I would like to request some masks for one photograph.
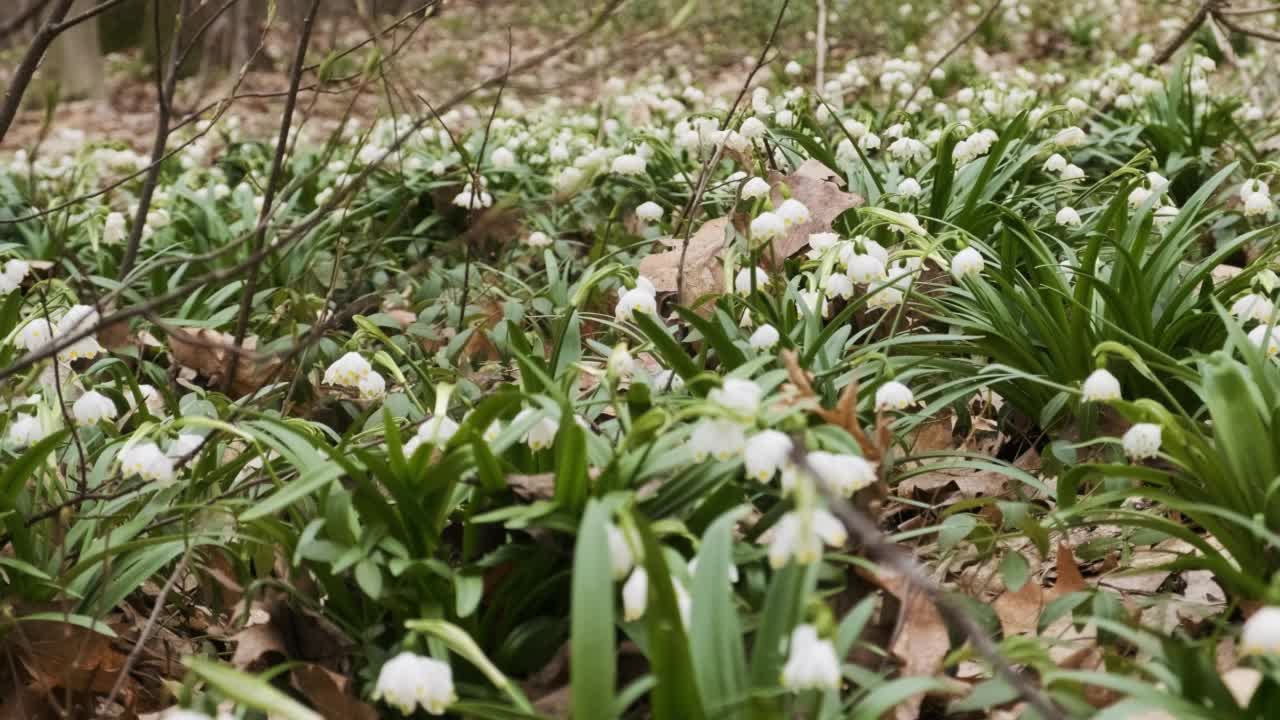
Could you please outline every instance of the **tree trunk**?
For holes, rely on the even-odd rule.
[[[71,27],[55,40],[46,57],[46,64],[41,73],[45,80],[56,83],[59,99],[80,99],[87,98],[101,100],[106,98],[106,83],[96,21],[87,21]],[[73,16],[90,9],[97,4],[96,0],[76,0],[69,14]]]

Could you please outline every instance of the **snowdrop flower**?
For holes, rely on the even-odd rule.
[[[173,460],[161,451],[154,442],[141,442],[121,452],[120,457],[121,469],[126,476],[135,474],[149,481],[168,484],[174,480],[174,471]]]
[[[810,212],[806,206],[794,198],[784,200],[775,213],[783,220],[784,224],[787,228],[810,221],[811,216]]]
[[[852,281],[845,275],[841,274],[833,274],[827,280],[825,291],[827,298],[838,297],[846,299],[851,297],[854,289]]]
[[[646,162],[644,158],[636,154],[623,154],[614,159],[611,168],[613,173],[621,175],[635,175],[644,174],[646,167]]]
[[[972,247],[966,247],[953,256],[951,263],[951,272],[957,281],[966,277],[980,274],[984,270],[985,262],[981,254]]]
[[[1122,399],[1120,383],[1117,378],[1105,369],[1097,369],[1087,377],[1082,386],[1083,395],[1085,400],[1091,402],[1096,402]]]
[[[849,257],[846,266],[848,277],[854,282],[861,284],[869,284],[886,277],[886,271],[885,264],[879,259],[869,254],[854,254]]]
[[[764,391],[752,380],[737,378],[725,378],[721,387],[713,389],[707,393],[707,400],[740,415],[747,416],[752,416],[758,411]]]
[[[787,75],[794,76],[801,74],[803,70],[802,66],[797,61],[791,60],[785,66],[784,71]]]
[[[849,454],[840,454],[821,451],[812,451],[807,454],[807,465],[827,489],[844,497],[850,497],[855,492],[869,486],[876,481],[876,473],[875,466],[864,458]],[[790,492],[795,486],[797,479],[795,472],[788,472],[783,475],[783,492]]]
[[[696,425],[688,443],[696,461],[701,462],[709,456],[721,461],[729,460],[743,450],[746,441],[743,427],[740,423],[723,419],[703,419]]]
[[[1260,180],[1254,179],[1250,179],[1241,184],[1239,195],[1242,200],[1246,200],[1250,195],[1257,194],[1261,194],[1265,196],[1269,196],[1269,189],[1268,185]]]
[[[1044,162],[1043,169],[1047,172],[1056,172],[1061,173],[1068,163],[1065,157],[1058,153],[1054,153]]]
[[[1240,642],[1240,652],[1244,655],[1271,655],[1280,654],[1280,607],[1269,606],[1258,609],[1246,622],[1242,628]]]
[[[793,447],[790,437],[784,433],[774,430],[765,430],[751,436],[745,443],[744,462],[747,475],[760,482],[766,482],[773,477],[775,473],[786,465]]]
[[[1275,357],[1280,354],[1280,328],[1270,327],[1263,325],[1259,325],[1249,332],[1247,338],[1251,344],[1261,349],[1266,357]]]
[[[740,128],[739,133],[744,137],[752,140],[760,138],[767,132],[767,126],[758,118],[753,116],[746,119],[742,124]]]
[[[888,149],[890,154],[897,160],[922,162],[928,159],[930,152],[925,144],[912,138],[902,137],[891,143]]]
[[[636,207],[635,214],[640,220],[648,222],[655,222],[661,219],[664,213],[664,209],[659,205],[652,201],[647,201]]]
[[[870,295],[867,302],[868,309],[886,309],[894,307],[902,303],[904,299],[904,293],[899,289],[891,285],[880,288]]]
[[[103,228],[102,239],[104,243],[111,244],[118,244],[124,241],[127,236],[126,218],[121,212],[110,212],[107,217]]]
[[[38,318],[25,324],[14,337],[14,345],[21,349],[35,351],[41,348],[50,341],[53,336],[53,328],[46,318]]]
[[[797,118],[794,112],[789,109],[784,109],[779,111],[775,115],[775,121],[779,126],[788,128],[794,126]]]
[[[643,567],[637,566],[623,586],[622,591],[624,621],[633,622],[642,618],[647,608],[648,590],[648,584],[647,573]]]
[[[1061,130],[1054,135],[1053,142],[1054,146],[1060,148],[1069,148],[1079,146],[1083,144],[1087,141],[1087,134],[1080,128],[1075,126],[1071,126]]]
[[[326,370],[322,381],[326,384],[357,388],[362,380],[370,373],[372,369],[369,363],[358,352],[348,352],[333,362]]]
[[[792,632],[788,657],[782,671],[781,685],[791,691],[815,690],[838,690],[841,683],[841,674],[840,663],[832,643],[828,640],[820,639],[814,626],[807,624],[800,624]]]
[[[40,422],[35,416],[18,413],[9,425],[8,438],[15,447],[20,449],[35,444],[45,436]]]
[[[1176,206],[1170,205],[1165,205],[1155,209],[1153,216],[1154,223],[1157,228],[1164,228],[1171,224],[1178,216],[1179,210]]]
[[[1153,192],[1140,186],[1133,189],[1128,196],[1127,201],[1130,208],[1137,209],[1150,198]]]
[[[1074,181],[1083,179],[1085,176],[1083,169],[1073,164],[1068,164],[1060,171],[1060,178],[1065,181]]]
[[[532,231],[524,241],[529,246],[535,248],[544,248],[552,245],[553,241],[547,234],[541,231]]]
[[[171,444],[166,453],[168,457],[178,460],[185,458],[193,454],[201,447],[204,442],[204,438],[202,436],[190,433],[180,433]]]
[[[664,391],[669,387],[674,392],[681,390],[684,386],[684,382],[682,378],[672,370],[668,369],[664,369],[655,374],[653,381],[653,388]]]
[[[1077,227],[1081,225],[1082,221],[1080,216],[1076,210],[1070,207],[1063,207],[1056,214],[1055,220],[1058,225],[1065,227]]]
[[[770,350],[777,344],[780,338],[780,334],[772,325],[764,324],[757,329],[750,337],[749,342],[752,348],[758,350]]]
[[[404,444],[404,452],[405,456],[412,456],[421,445],[444,446],[455,435],[460,426],[456,422],[444,415],[439,416],[429,416],[418,428],[414,437]]]
[[[908,177],[902,180],[898,185],[897,192],[907,198],[913,198],[919,196],[922,192],[922,188],[919,182],[913,178]]]
[[[1153,193],[1164,193],[1167,189],[1170,183],[1169,179],[1155,171],[1150,171],[1145,175],[1150,189]]]
[[[619,322],[626,321],[633,321],[635,312],[647,313],[655,316],[657,311],[656,300],[654,294],[638,287],[623,293],[615,307],[615,317]]]
[[[110,399],[96,391],[90,390],[82,395],[73,405],[73,415],[77,424],[84,426],[96,424],[101,421],[114,419],[117,415],[116,407]]]
[[[826,510],[816,509],[805,518],[796,510],[783,515],[774,528],[768,551],[770,565],[778,570],[794,558],[798,564],[809,564],[817,560],[821,553],[823,544],[834,547],[842,546],[847,540],[847,533],[839,520]]]
[[[454,687],[450,665],[445,662],[417,655],[406,651],[399,654],[384,664],[380,671],[371,698],[376,701],[382,701],[398,709],[405,715],[413,714],[417,706],[432,715],[443,715],[448,707],[458,700]]]
[[[75,305],[64,314],[55,327],[55,335],[62,339],[93,328],[99,323],[99,315],[93,307],[84,305]],[[91,358],[104,351],[94,335],[90,334],[75,341],[58,352],[58,358],[65,362],[69,362],[82,358]]]
[[[29,271],[29,264],[23,260],[17,259],[10,259],[4,264],[2,273],[0,271],[0,295],[5,295],[19,288]]]
[[[746,295],[751,292],[752,278],[752,271],[748,268],[743,268],[737,273],[734,283],[735,289],[739,294]],[[757,266],[754,270],[755,276],[755,281],[757,288],[763,288],[768,282],[768,274],[761,268]]]
[[[506,170],[514,167],[516,160],[514,153],[509,149],[505,147],[499,147],[492,152],[491,161],[494,168],[498,170]]]
[[[875,394],[875,409],[879,411],[890,410],[903,410],[915,403],[913,392],[905,385],[899,382],[891,380],[879,386]]]
[[[859,147],[866,151],[875,150],[879,148],[881,144],[880,138],[876,134],[868,132],[859,139],[858,142]]]
[[[1269,214],[1273,207],[1272,201],[1268,195],[1259,192],[1253,193],[1246,197],[1244,201],[1244,213],[1246,217]]]
[[[785,234],[787,227],[786,220],[776,213],[769,211],[764,211],[750,222],[750,233],[753,239],[767,242],[780,238]]]
[[[1123,436],[1122,441],[1126,454],[1133,460],[1151,459],[1157,455],[1161,444],[1161,426],[1153,423],[1136,423]]]
[[[610,556],[612,573],[614,581],[624,579],[635,564],[635,559],[630,546],[623,531],[610,522],[606,527]]]
[[[767,181],[759,177],[752,177],[743,184],[740,195],[742,199],[755,199],[767,197],[770,192],[770,187]]]
[[[371,370],[366,376],[359,381],[357,387],[361,399],[365,401],[377,401],[385,396],[386,383],[384,377],[376,371]]]

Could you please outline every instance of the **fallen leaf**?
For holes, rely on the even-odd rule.
[[[1033,578],[1029,578],[1017,592],[1006,591],[994,601],[993,608],[1000,622],[1005,637],[1020,634],[1034,634],[1037,628],[1041,612],[1044,606],[1044,588]]]
[[[863,204],[863,198],[855,194],[844,192],[838,183],[839,178],[818,160],[808,159],[792,173],[785,176],[776,171],[770,171],[768,181],[772,188],[771,199],[776,208],[784,200],[781,185],[785,184],[790,192],[790,197],[804,204],[810,213],[810,221],[792,227],[782,238],[775,240],[762,256],[765,263],[776,268],[788,257],[808,247],[810,234],[831,231],[833,221],[842,213],[849,209]]]
[[[897,600],[899,609],[898,630],[889,649],[901,664],[900,675],[905,676],[937,676],[941,671],[942,662],[950,649],[950,637],[943,618],[930,598],[917,587],[913,587],[905,577],[883,570],[876,573],[859,568],[859,574],[892,595]],[[916,695],[900,703],[894,710],[894,717],[903,720],[918,717],[924,695]]]
[[[374,708],[355,697],[350,691],[351,681],[344,676],[312,663],[305,663],[293,669],[291,675],[292,683],[321,715],[327,720],[376,720],[378,715]]]
[[[507,476],[507,484],[514,493],[523,500],[529,501],[550,499],[554,496],[555,484],[555,477],[553,473],[542,473],[533,475],[513,474]]]
[[[1056,562],[1057,578],[1054,586],[1050,592],[1050,600],[1073,592],[1082,591],[1088,589],[1088,584],[1081,573],[1073,555],[1071,548],[1068,544],[1060,542],[1057,547],[1057,555]]]
[[[23,622],[17,636],[18,656],[32,677],[35,684],[45,690],[63,689],[74,691],[110,692],[125,665],[126,656],[114,648],[110,638],[81,626],[62,622],[40,620]]]
[[[692,305],[700,296],[720,291],[723,287],[723,265],[720,257],[728,241],[730,222],[728,216],[706,221],[690,238],[684,260],[684,284],[678,301],[685,305]],[[642,260],[639,267],[640,274],[648,278],[658,292],[676,292],[678,287],[683,248],[678,240],[676,246],[667,252],[652,254]]]
[[[235,350],[234,336],[207,328],[175,328],[168,334],[168,347],[177,364],[193,369],[200,375],[206,377],[212,386],[220,386],[227,370],[230,353]],[[279,358],[260,355],[254,351],[258,345],[256,336],[246,337],[240,348],[241,355],[231,387],[234,396],[243,396],[256,391],[275,376],[283,364]]]

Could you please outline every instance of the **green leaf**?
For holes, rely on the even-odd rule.
[[[598,500],[592,500],[587,507],[580,526],[575,546],[572,582],[570,652],[570,668],[572,717],[606,719],[614,716],[613,700],[616,684],[616,645],[614,625],[614,593],[610,552],[607,532],[608,512]]]
[[[735,605],[733,587],[728,577],[732,563],[733,529],[743,513],[743,508],[736,508],[721,515],[706,531],[697,558],[696,574],[693,579],[691,644],[694,667],[705,707],[718,716],[732,718],[741,717],[740,700],[745,696],[747,675],[741,625]]]
[[[203,657],[188,657],[183,660],[184,664],[216,691],[238,703],[285,720],[324,720],[321,715],[305,707],[259,677],[241,672],[227,665]]]
[[[648,657],[657,683],[650,696],[653,717],[687,720],[701,720],[705,715],[693,667],[688,640],[675,594],[671,574],[662,548],[649,526],[637,518],[637,526],[644,546],[644,564],[648,577],[648,599],[645,619],[648,636]]]
[[[1030,576],[1030,567],[1028,561],[1021,553],[1014,551],[1009,551],[1002,559],[999,570],[1003,581],[1007,589],[1011,592],[1016,592],[1022,588]]]

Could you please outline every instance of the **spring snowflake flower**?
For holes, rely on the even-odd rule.
[[[1268,214],[1273,208],[1273,203],[1269,196],[1259,192],[1248,195],[1244,200],[1244,215],[1248,217]]]
[[[19,348],[34,352],[48,343],[53,336],[53,328],[46,318],[38,318],[25,324],[14,337],[13,344]]]
[[[534,248],[543,248],[551,246],[553,242],[551,238],[545,233],[541,231],[533,231],[525,238],[525,244]]]
[[[1087,377],[1082,386],[1083,395],[1085,400],[1091,402],[1098,402],[1112,400],[1118,400],[1122,398],[1121,387],[1117,378],[1106,369],[1097,369]]]
[[[805,518],[797,511],[787,512],[775,525],[768,550],[769,563],[775,569],[781,569],[792,558],[799,564],[809,564],[817,560],[821,554],[823,544],[833,547],[841,547],[847,540],[847,532],[838,519],[826,510],[816,509]]]
[[[888,152],[896,159],[902,161],[924,162],[929,158],[930,152],[928,148],[923,142],[907,137],[902,137],[889,144]]]
[[[774,117],[777,124],[781,127],[789,128],[795,125],[797,118],[795,113],[789,109],[784,109],[777,112]]]
[[[882,287],[874,292],[868,297],[867,306],[870,309],[888,309],[900,305],[904,299],[904,292],[893,285]]]
[[[766,482],[773,477],[775,473],[786,465],[793,447],[790,437],[784,433],[774,430],[765,430],[751,436],[746,442],[744,454],[744,462],[747,475],[761,482]]]
[[[893,410],[903,410],[915,403],[913,392],[905,385],[899,382],[890,380],[879,387],[875,394],[875,407],[876,411]]]
[[[630,576],[624,584],[622,589],[623,609],[624,620],[630,622],[636,621],[642,618],[647,608],[648,590],[648,584],[647,573],[643,567],[635,567]]]
[[[165,408],[165,403],[163,395],[153,386],[149,384],[141,384],[138,386],[139,394],[142,396],[143,404],[150,413],[158,416],[162,414]],[[135,406],[135,400],[133,394],[126,392],[126,398],[132,410]]]
[[[623,531],[610,522],[606,527],[607,538],[610,554],[612,574],[615,581],[625,578],[634,566],[635,562],[634,555]]]
[[[167,456],[176,460],[180,460],[193,454],[204,444],[204,437],[191,433],[180,433],[171,444],[169,448],[166,452]]]
[[[371,698],[376,701],[382,701],[398,709],[405,715],[413,714],[417,706],[432,715],[443,715],[448,707],[458,700],[455,690],[450,666],[445,662],[407,652],[402,652],[382,665]]]
[[[1133,460],[1151,459],[1157,455],[1161,444],[1161,426],[1153,423],[1136,423],[1123,436],[1122,441],[1125,452]]]
[[[466,209],[474,209],[487,208],[492,206],[493,200],[492,195],[482,189],[477,193],[474,189],[472,183],[467,183],[462,191],[455,196],[452,202],[453,205]]]
[[[852,281],[845,275],[841,274],[833,274],[828,278],[825,289],[826,298],[840,297],[846,299],[850,298],[853,294],[854,289]]]
[[[19,288],[29,271],[30,265],[26,262],[19,259],[10,259],[3,265],[3,271],[0,271],[0,295],[5,295]]]
[[[559,429],[559,423],[554,417],[542,416],[526,432],[522,440],[532,450],[537,451],[551,447]],[[527,417],[526,413],[531,414],[536,411],[526,409],[517,415],[513,422],[518,422],[523,419],[522,415]]]
[[[839,235],[833,232],[824,232],[820,233],[811,233],[808,237],[808,242],[811,249],[807,254],[810,259],[817,259],[822,256],[824,252],[837,245],[839,241]]]
[[[1259,325],[1248,333],[1248,339],[1251,344],[1263,350],[1264,355],[1268,357],[1275,357],[1280,355],[1280,328]]]
[[[1079,146],[1083,144],[1087,141],[1087,133],[1082,129],[1075,126],[1071,126],[1058,131],[1053,138],[1053,145],[1058,148],[1070,148]]]
[[[1087,112],[1090,108],[1087,102],[1080,98],[1073,96],[1067,100],[1065,104],[1068,111],[1077,116],[1080,116]]]
[[[1055,172],[1060,173],[1067,167],[1068,163],[1065,157],[1058,153],[1054,153],[1043,163],[1043,169],[1047,172]]]
[[[376,371],[371,370],[366,376],[359,381],[357,387],[361,399],[365,401],[374,401],[382,399],[385,395],[386,389],[386,385],[384,377]]]
[[[370,365],[358,352],[348,352],[333,362],[325,371],[323,381],[326,384],[358,388],[361,381],[365,379],[373,369]]]
[[[652,387],[657,390],[664,391],[670,386],[671,391],[676,392],[684,388],[684,380],[672,370],[668,369],[664,369],[655,374]]]
[[[38,419],[34,416],[26,414],[18,413],[9,425],[8,438],[13,445],[19,449],[27,447],[40,441],[44,436],[43,429]]]
[[[922,192],[922,188],[920,184],[916,179],[908,177],[902,180],[898,185],[897,192],[907,198],[913,198],[919,196]]]
[[[173,460],[159,449],[155,442],[141,442],[121,452],[120,459],[122,472],[126,475],[137,475],[146,480],[165,484],[172,483],[174,476],[174,467]]]
[[[750,345],[753,349],[765,351],[772,349],[778,342],[780,338],[780,334],[772,325],[764,324],[751,334],[749,341]]]
[[[438,416],[429,416],[418,428],[415,435],[404,446],[404,454],[411,457],[421,445],[444,446],[455,435],[459,428],[458,423],[443,415]]]
[[[752,177],[743,184],[740,195],[743,200],[763,198],[768,196],[770,192],[770,187],[767,181],[759,177]]]
[[[879,148],[881,144],[881,140],[878,135],[869,132],[858,139],[858,145],[861,149],[869,151],[875,150]]]
[[[984,270],[985,262],[981,254],[975,248],[967,247],[957,253],[951,260],[951,273],[958,280],[963,278],[980,274]]]
[[[781,680],[782,686],[791,691],[817,690],[838,690],[841,683],[841,672],[840,663],[833,645],[829,640],[819,639],[815,626],[807,624],[800,624],[792,632],[788,657],[782,671]]]
[[[785,234],[787,227],[786,220],[776,213],[769,211],[764,211],[750,222],[750,233],[753,239],[766,242],[780,238]]]
[[[804,204],[793,198],[784,201],[777,209],[776,213],[783,221],[785,226],[788,228],[808,222],[811,217],[810,211]]]
[[[561,193],[568,193],[577,188],[586,177],[584,172],[580,169],[576,167],[566,167],[557,175],[554,181],[556,190]]]
[[[746,444],[745,431],[740,423],[723,419],[703,419],[696,425],[688,443],[696,461],[701,462],[708,457],[712,457],[725,462],[741,452]]]
[[[1280,654],[1280,607],[1268,606],[1259,609],[1247,620],[1242,629],[1240,640],[1240,653],[1244,655],[1273,655]]]
[[[787,75],[794,76],[801,74],[803,70],[802,66],[797,61],[793,60],[787,63],[784,68],[784,71]]]
[[[855,254],[848,257],[846,265],[846,271],[849,278],[859,284],[868,284],[886,278],[886,268],[884,263],[879,259],[869,254]]]
[[[744,137],[752,140],[762,138],[767,131],[767,127],[764,122],[753,116],[747,118],[742,124],[740,128],[739,133]]]
[[[647,201],[636,207],[635,214],[640,220],[648,222],[655,222],[661,219],[664,213],[664,209],[654,201]]]
[[[725,378],[721,387],[713,389],[707,393],[707,399],[712,402],[739,415],[752,416],[759,410],[764,391],[752,380],[738,378]]]
[[[103,229],[102,236],[103,242],[107,244],[118,244],[123,242],[127,236],[126,218],[121,212],[110,212],[106,218]]]
[[[644,173],[646,168],[646,163],[645,158],[637,154],[623,154],[614,159],[611,168],[613,173],[621,175],[639,175]]]
[[[1158,172],[1154,171],[1149,171],[1145,176],[1150,190],[1154,193],[1164,193],[1170,185],[1170,180]]]
[[[1256,179],[1250,179],[1242,183],[1239,192],[1240,199],[1245,201],[1250,195],[1257,194],[1261,194],[1265,196],[1269,196],[1269,188],[1267,184],[1260,180]]]
[[[810,469],[820,482],[829,490],[844,497],[849,497],[855,492],[871,485],[876,480],[876,469],[873,464],[861,457],[849,454],[840,454],[823,451],[812,451],[807,454],[807,462]],[[788,492],[793,490],[797,481],[797,473],[793,471],[784,473],[783,478],[783,491]]]
[[[621,322],[634,320],[634,313],[640,312],[656,316],[657,308],[655,294],[647,289],[638,286],[623,293],[620,297],[615,307],[615,319]]]
[[[1153,217],[1156,228],[1164,228],[1171,224],[1177,217],[1179,210],[1176,206],[1170,205],[1165,205],[1155,209]]]
[[[1063,207],[1056,213],[1055,220],[1058,225],[1065,227],[1077,227],[1081,225],[1082,221],[1080,216],[1076,210],[1070,207]]]
[[[514,153],[509,149],[505,147],[499,147],[493,151],[491,158],[492,166],[498,170],[508,170],[515,166],[516,160]]]
[[[115,405],[109,398],[94,390],[90,390],[82,395],[73,405],[73,415],[77,424],[83,426],[92,425],[105,420],[111,420],[117,418],[117,411]]]
[[[1074,164],[1068,164],[1060,171],[1060,178],[1065,181],[1075,181],[1083,179],[1086,176],[1084,170]]]
[[[66,338],[93,328],[97,325],[100,319],[99,315],[93,307],[84,305],[75,305],[66,312],[56,325],[54,333],[58,338]],[[91,358],[105,351],[92,333],[91,334],[76,340],[59,352],[57,357],[66,363],[83,358]]]
[[[739,294],[746,295],[751,292],[752,272],[750,268],[742,268],[736,275],[734,283],[735,289]],[[768,274],[761,268],[757,266],[754,270],[755,274],[755,280],[757,288],[763,288],[768,282]]]
[[[1139,186],[1134,188],[1128,196],[1127,201],[1130,208],[1137,209],[1151,197],[1152,191]]]
[[[1250,293],[1236,300],[1231,307],[1230,311],[1233,316],[1245,323],[1252,321],[1262,323],[1268,322],[1274,313],[1275,307],[1271,300],[1264,295],[1257,293]]]
[[[739,572],[737,567],[730,561],[727,570],[727,578],[730,584],[736,584],[739,580]],[[690,559],[687,565],[688,573],[690,577],[696,577],[696,571],[698,564],[698,558],[696,557]]]

